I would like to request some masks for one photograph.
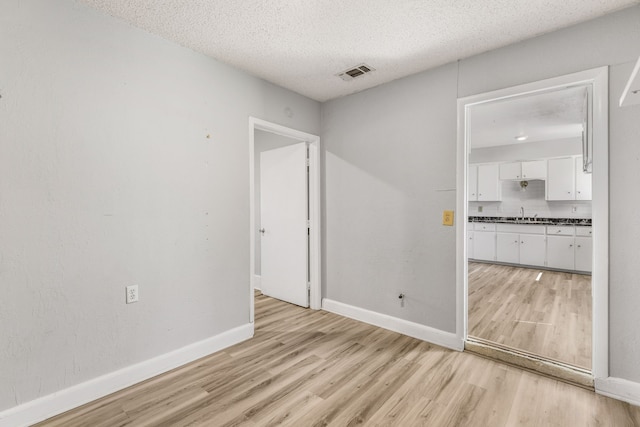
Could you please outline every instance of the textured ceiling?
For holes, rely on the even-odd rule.
[[[326,0],[77,0],[148,31],[316,100],[323,101],[353,93],[456,60],[597,17],[628,6],[639,4],[639,0]],[[376,70],[347,83],[334,75],[360,63],[366,63]]]

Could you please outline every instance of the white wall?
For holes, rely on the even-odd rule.
[[[455,187],[456,167],[456,98],[606,65],[613,65],[611,76],[611,133],[610,137],[612,226],[610,239],[611,251],[611,318],[610,375],[640,383],[640,366],[637,362],[640,346],[636,325],[640,323],[640,315],[632,303],[640,297],[637,283],[640,267],[629,259],[638,249],[631,236],[640,237],[640,224],[636,219],[640,203],[629,195],[629,189],[640,186],[638,142],[638,109],[623,110],[616,107],[624,79],[630,70],[628,65],[617,66],[636,59],[640,53],[640,5],[602,18],[460,61],[459,66],[451,64],[354,95],[322,104],[322,134],[325,150],[325,235],[326,242],[325,295],[333,300],[409,320],[447,331],[455,331],[455,232],[440,225],[442,210],[455,207],[455,192],[439,191]],[[400,288],[412,303],[400,310],[396,296]]]
[[[469,163],[485,163],[530,160],[577,155],[582,155],[582,138],[568,138],[559,140],[541,141],[518,144],[512,144],[492,147],[472,148],[469,154]]]
[[[249,322],[249,186],[248,119],[250,115],[315,134],[319,133],[319,104],[152,35],[68,0],[0,1],[0,265],[0,411],[204,339]],[[126,284],[140,285],[140,303],[124,305]]]

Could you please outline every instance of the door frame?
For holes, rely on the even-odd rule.
[[[603,379],[609,377],[609,313],[608,309],[609,281],[609,217],[608,126],[608,67],[605,66],[562,76],[461,98],[457,102],[458,113],[457,152],[457,209],[463,219],[457,223],[456,237],[457,241],[456,250],[456,335],[463,343],[467,341],[468,323],[468,287],[467,232],[468,204],[467,196],[468,144],[468,121],[467,110],[474,105],[576,85],[590,85],[592,89],[592,115],[593,161],[592,184],[593,193],[592,212],[593,238],[592,305],[592,376],[596,379]]]
[[[250,209],[250,260],[249,264],[250,280],[249,292],[250,312],[250,322],[254,323],[255,256],[256,248],[255,227],[257,215],[255,203],[255,130],[260,130],[290,138],[299,142],[307,142],[309,149],[309,217],[310,221],[309,242],[309,267],[310,287],[309,304],[310,308],[316,310],[321,308],[321,203],[320,180],[320,137],[250,116],[249,121],[249,159]]]

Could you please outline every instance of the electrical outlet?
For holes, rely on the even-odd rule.
[[[446,226],[453,226],[454,222],[454,212],[450,210],[445,210],[444,212],[443,210],[443,215],[442,224]]]
[[[131,285],[126,287],[126,303],[128,304],[133,303],[138,301],[139,299],[138,285]]]

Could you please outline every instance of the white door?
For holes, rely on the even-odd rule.
[[[307,222],[308,216],[307,151],[306,142],[288,146],[260,153],[261,243],[261,290],[266,295],[305,307],[309,306],[307,285],[308,279],[308,229]]]

